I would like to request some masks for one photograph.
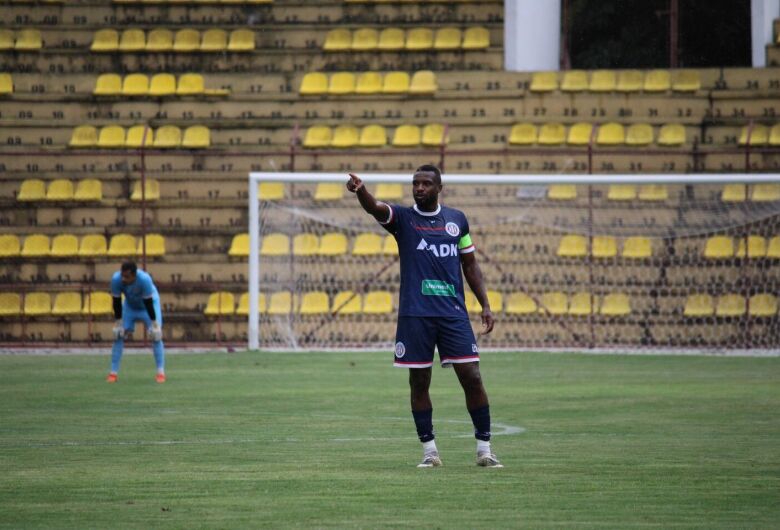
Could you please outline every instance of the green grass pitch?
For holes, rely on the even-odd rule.
[[[119,384],[104,383],[109,356],[0,356],[0,528],[379,528],[383,527],[478,528],[778,528],[780,516],[780,358],[748,358],[497,353],[483,353],[482,372],[490,397],[495,432],[508,425],[525,431],[495,436],[493,446],[505,469],[484,469],[474,466],[474,443],[461,391],[451,370],[435,368],[432,389],[437,440],[444,464],[440,469],[416,469],[421,453],[409,411],[405,370],[391,368],[389,353],[284,353],[169,355],[167,385],[154,384],[152,354],[125,356]]]

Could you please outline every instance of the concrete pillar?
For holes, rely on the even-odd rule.
[[[525,71],[558,70],[560,54],[561,0],[505,0],[504,19],[504,68],[509,71]]]
[[[773,20],[780,17],[780,0],[751,0],[751,27],[752,61],[753,67],[762,67],[766,66],[766,56],[765,45],[772,43],[773,33],[772,27]]]

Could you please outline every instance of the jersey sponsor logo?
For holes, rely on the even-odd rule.
[[[456,297],[455,287],[454,285],[440,280],[434,280],[426,279],[422,281],[421,290],[422,294],[428,296],[449,296]]]
[[[406,351],[404,343],[400,341],[396,343],[394,351],[395,357],[400,359],[404,356]]]
[[[417,247],[417,250],[429,251],[437,257],[446,257],[458,255],[457,245],[453,243],[429,244],[423,237]]]
[[[452,222],[448,222],[445,227],[446,233],[453,237],[457,237],[460,233],[460,231],[459,227],[456,223]]]

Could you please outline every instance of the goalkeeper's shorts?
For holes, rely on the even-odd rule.
[[[398,320],[394,353],[394,366],[410,368],[425,368],[433,366],[434,354],[434,348],[438,349],[440,361],[442,366],[454,363],[479,362],[478,346],[469,320],[461,317],[452,318],[442,317],[399,317]]]
[[[132,332],[135,326],[135,322],[140,321],[145,325],[147,329],[151,328],[152,322],[145,307],[138,309],[130,308],[126,302],[123,305],[123,313],[122,318],[123,322],[123,326],[126,331]],[[163,320],[160,302],[160,298],[153,298],[153,304],[157,321],[161,326]]]

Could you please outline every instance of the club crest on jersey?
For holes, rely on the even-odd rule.
[[[448,222],[445,226],[445,230],[449,235],[453,237],[457,237],[460,233],[460,231],[459,227],[456,223],[452,222]]]
[[[394,351],[395,357],[400,359],[401,358],[405,355],[405,346],[402,341],[401,343],[400,341],[396,343]]]
[[[455,244],[444,243],[440,244],[429,244],[423,237],[417,247],[417,250],[430,251],[437,257],[445,257],[458,255],[457,245]]]

